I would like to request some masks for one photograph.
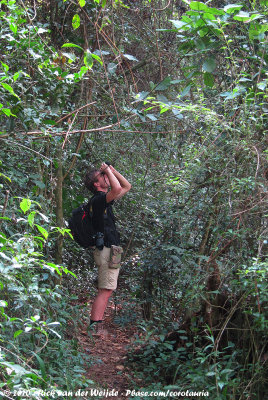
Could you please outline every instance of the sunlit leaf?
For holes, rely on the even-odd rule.
[[[206,11],[208,8],[209,7],[204,4],[204,3],[196,1],[191,1],[189,5],[192,10],[202,11]]]
[[[11,93],[13,95],[19,99],[18,95],[14,92],[13,88],[8,84],[4,82],[0,82],[0,83],[4,89],[5,89]]]
[[[9,66],[1,61],[2,66],[4,71],[7,72],[8,72],[9,68]]]
[[[35,225],[39,231],[44,237],[46,240],[48,237],[48,233],[46,229],[39,225],[35,224]]]
[[[15,34],[17,33],[18,28],[16,24],[14,23],[10,23],[9,28],[10,26],[11,31]]]
[[[23,330],[19,330],[15,332],[13,336],[15,337],[13,338],[15,338],[21,334],[22,332],[23,334]]]
[[[32,211],[28,216],[28,222],[31,227],[33,226],[34,222],[34,220],[36,212],[34,211]]]
[[[74,29],[75,29],[79,28],[80,24],[80,18],[78,14],[75,14],[73,17],[72,21],[72,25]]]
[[[103,65],[103,63],[100,57],[97,55],[93,53],[91,53],[91,56],[95,59],[102,65]]]
[[[93,64],[93,60],[92,53],[88,50],[85,52],[84,61],[85,66],[89,68],[90,69],[92,68]]]
[[[31,200],[29,199],[24,198],[20,203],[20,207],[23,212],[25,213],[30,209],[31,205]]]
[[[137,61],[139,60],[135,57],[131,55],[127,54],[123,54],[123,56],[129,60],[133,61]]]
[[[175,27],[176,29],[181,30],[189,29],[188,23],[186,22],[174,20],[170,20]],[[192,23],[191,19],[190,22]]]
[[[240,12],[232,18],[235,20],[242,21],[246,21],[250,19],[250,14],[248,12],[240,11]]]
[[[84,51],[84,50],[81,46],[71,43],[66,43],[61,46],[62,48],[65,47],[79,48],[80,50]]]
[[[240,10],[243,6],[244,5],[236,4],[228,4],[230,5],[226,5],[224,8],[224,11],[229,14],[231,14],[235,12]]]

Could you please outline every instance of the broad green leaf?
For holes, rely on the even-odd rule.
[[[185,30],[189,29],[188,23],[186,22],[174,20],[170,20],[175,27],[176,29],[181,30]],[[192,22],[190,19],[191,23],[192,25]]]
[[[205,72],[204,75],[204,81],[205,85],[211,88],[214,86],[214,77],[211,73],[207,72]]]
[[[184,89],[180,95],[179,97],[183,97],[187,95],[189,93],[192,86],[190,83],[188,86],[184,88]]]
[[[52,269],[56,271],[59,275],[62,275],[62,273],[58,265],[57,265],[53,263],[48,262],[43,266],[49,267],[50,271]]]
[[[2,62],[1,63],[4,71],[7,72],[9,70],[9,66],[6,64]]]
[[[76,61],[76,57],[77,58],[75,54],[72,53],[62,52],[62,55],[66,57],[67,59],[68,57],[68,62],[72,62]]]
[[[218,15],[225,15],[225,12],[223,10],[215,8],[212,8],[208,7],[206,11],[207,14]]]
[[[86,1],[84,0],[79,0],[79,5],[82,7],[84,7],[86,3]]]
[[[258,88],[262,90],[265,90],[266,89],[268,80],[260,82],[257,84],[257,86]]]
[[[26,213],[30,208],[31,204],[31,200],[29,199],[24,198],[20,203],[20,207],[23,212]]]
[[[42,358],[37,354],[33,352],[33,353],[38,361],[39,363],[40,368],[42,377],[45,381],[47,379],[45,367],[45,364]]]
[[[9,117],[12,116],[16,117],[16,115],[12,113],[10,109],[5,108],[1,108],[0,111],[1,112],[5,114],[5,115]]]
[[[201,11],[206,13],[208,18],[209,13],[210,14],[215,15],[223,15],[225,14],[224,11],[216,8],[211,8],[209,7],[205,4],[201,2],[193,1],[189,4],[189,5],[192,10]]]
[[[204,40],[200,38],[199,38],[195,40],[196,47],[200,50],[204,50],[206,48],[206,44]]]
[[[48,32],[48,29],[45,29],[41,27],[39,29],[38,27],[37,33],[40,34],[47,32]]]
[[[13,81],[16,82],[16,80],[20,77],[21,73],[21,71],[16,72],[13,76]]]
[[[156,85],[155,90],[159,90],[158,91],[162,90],[166,90],[171,84],[171,79],[170,77],[166,77],[159,85]]]
[[[228,92],[224,92],[220,94],[221,97],[225,97],[227,101],[228,100],[233,99],[239,96],[243,93],[245,92],[245,88],[241,86],[236,86],[233,90],[233,91]]]
[[[36,322],[36,321],[40,320],[40,316],[38,315],[34,315],[36,316],[31,316],[32,321]]]
[[[2,300],[0,300],[0,307],[7,307],[8,305],[8,303],[6,301]]]
[[[256,38],[264,33],[268,30],[268,24],[260,24],[255,22],[250,24],[249,33],[249,37],[251,40],[256,39]]]
[[[35,224],[35,225],[38,229],[39,231],[44,237],[46,240],[48,237],[48,233],[46,229],[39,225]]]
[[[210,30],[208,27],[205,27],[201,29],[200,28],[199,33],[198,31],[200,37],[204,37],[207,36],[207,35]]]
[[[103,64],[103,63],[100,57],[97,55],[93,53],[91,53],[92,57],[98,61],[102,66]]]
[[[23,330],[19,330],[15,332],[14,335],[14,339],[22,333],[23,333]]]
[[[207,11],[207,10],[209,7],[204,4],[204,3],[196,1],[191,1],[189,5],[192,10],[203,11]]]
[[[145,91],[141,91],[143,92],[138,92],[140,93],[136,94],[135,98],[140,101],[141,100],[145,100],[149,93],[150,92]]]
[[[80,50],[84,51],[84,50],[81,46],[71,43],[66,43],[61,46],[62,48],[65,47],[79,48]]]
[[[34,221],[34,220],[36,213],[37,212],[33,211],[28,215],[28,222],[31,227],[33,227]]]
[[[13,95],[19,99],[19,98],[15,93],[12,87],[6,83],[4,82],[0,82],[1,85]]]
[[[90,69],[92,68],[93,64],[93,60],[92,53],[88,50],[85,52],[84,61],[85,66],[89,68]]]
[[[41,181],[35,181],[36,186],[37,186],[41,189],[43,189],[47,186]]]
[[[10,369],[15,372],[16,376],[19,377],[24,375],[29,372],[24,368],[21,366],[17,364],[14,364],[10,362],[5,361],[1,361],[1,365],[4,366],[8,367]]]
[[[173,85],[175,85],[184,81],[186,80],[182,79],[174,79],[176,80],[171,80],[170,84],[171,83]]]
[[[216,61],[214,57],[210,57],[203,63],[202,67],[205,72],[213,72],[215,70],[216,66]]]
[[[14,23],[10,23],[9,28],[10,26],[11,31],[15,34],[17,33],[17,29],[18,29],[17,25]]]
[[[246,21],[250,20],[250,16],[248,12],[240,11],[239,14],[236,15],[232,18],[235,20],[242,21]]]
[[[244,5],[236,4],[228,4],[230,5],[226,5],[224,8],[224,11],[229,14],[233,13],[240,10],[243,6]]]
[[[263,15],[261,14],[254,14],[250,16],[250,21],[255,21],[255,20],[263,18]]]
[[[137,61],[139,60],[135,57],[131,55],[127,54],[123,54],[123,56],[129,60],[133,61]]]
[[[72,25],[74,29],[75,29],[79,28],[80,24],[80,18],[78,14],[75,14],[73,17],[72,21]]]
[[[163,107],[162,109],[161,107],[160,114],[162,114],[168,111],[169,109],[169,107]]]

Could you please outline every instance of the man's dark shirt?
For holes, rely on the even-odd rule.
[[[107,247],[111,247],[111,245],[120,245],[120,238],[119,234],[116,230],[115,219],[112,208],[113,202],[107,203],[106,200],[106,193],[100,191],[92,197],[92,205],[93,215],[92,219],[93,227],[96,232],[100,232],[104,233],[104,245]],[[104,212],[106,208],[106,215]]]

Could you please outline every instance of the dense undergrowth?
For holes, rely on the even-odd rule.
[[[224,303],[218,306],[221,314],[216,324],[211,330],[204,308],[187,318],[183,316],[175,321],[165,315],[166,323],[163,325],[163,314],[154,309],[155,320],[147,323],[141,322],[140,327],[140,335],[137,339],[134,348],[130,350],[128,361],[136,376],[144,381],[144,390],[150,391],[156,389],[171,389],[183,392],[189,391],[208,392],[213,399],[242,399],[250,397],[258,399],[262,399],[265,395],[267,386],[267,367],[266,363],[267,345],[266,331],[267,327],[267,315],[265,310],[267,302],[267,290],[266,273],[267,263],[253,260],[251,267],[245,267],[237,273],[237,278],[231,282],[232,295],[224,298]],[[193,296],[193,288],[186,290],[185,296]]]
[[[57,395],[57,391],[74,391],[81,388],[86,388],[92,382],[84,378],[85,371],[85,365],[90,365],[91,361],[90,357],[79,349],[77,334],[81,320],[81,307],[76,300],[76,296],[70,295],[61,283],[66,274],[74,274],[69,270],[50,261],[46,254],[46,249],[50,244],[49,234],[44,225],[49,223],[49,219],[41,212],[38,204],[27,199],[20,200],[16,199],[15,204],[20,204],[20,208],[10,216],[7,212],[2,228],[0,239],[1,250],[0,254],[1,300],[1,332],[0,336],[1,344],[0,372],[1,380],[1,390],[6,398],[28,398],[22,395],[16,397],[16,393],[27,393],[30,398],[40,398],[40,390],[47,394],[41,398],[50,398],[48,391],[56,393],[56,398],[66,398],[62,395]]]
[[[91,296],[95,278],[90,254],[74,246],[66,230],[66,222],[73,208],[86,201],[89,196],[82,187],[85,170],[108,160],[131,181],[132,191],[114,206],[125,252],[116,301],[122,305],[114,319],[120,325],[138,325],[137,349],[130,349],[129,362],[145,388],[176,388],[208,391],[212,400],[262,400],[267,384],[267,142],[267,1],[246,1],[235,4],[222,0],[208,2],[160,1],[157,10],[151,1],[39,1],[28,1],[0,0],[0,94],[1,151],[0,190],[1,205],[0,242],[1,390],[13,391],[22,388],[35,392],[36,388],[70,390],[86,387],[84,364],[92,361],[79,350],[76,338],[81,311],[76,300],[77,294]]]

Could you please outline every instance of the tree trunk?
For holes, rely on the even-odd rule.
[[[63,201],[62,197],[63,179],[62,156],[62,151],[60,147],[57,152],[57,161],[58,163],[56,171],[56,186],[55,191],[56,213],[56,222],[58,227],[62,228],[63,226]],[[63,240],[63,236],[59,233],[56,243],[55,256],[55,260],[57,264],[61,264],[62,262]]]
[[[144,320],[151,320],[152,318],[152,305],[153,289],[153,285],[152,272],[147,269],[146,273],[145,271],[143,290],[144,289],[142,308],[142,313]]]

